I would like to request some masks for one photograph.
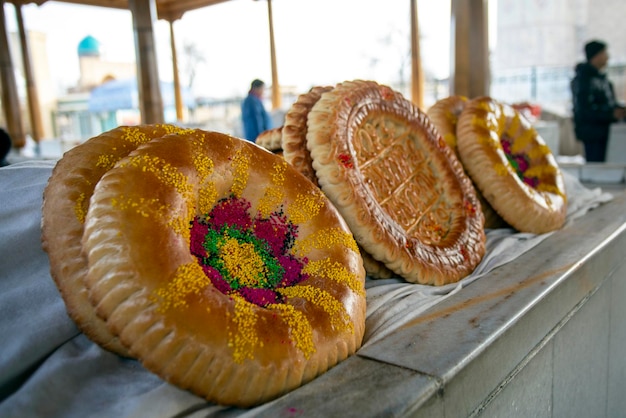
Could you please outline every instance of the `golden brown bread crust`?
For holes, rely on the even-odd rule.
[[[42,211],[42,244],[49,257],[51,274],[63,298],[69,315],[89,338],[105,348],[123,356],[128,356],[127,351],[107,329],[103,321],[97,317],[88,299],[84,281],[87,270],[87,260],[82,251],[81,241],[84,220],[94,188],[102,176],[107,171],[118,161],[140,145],[152,139],[181,129],[171,125],[145,125],[136,127],[123,126],[104,133],[83,143],[64,154],[55,167],[45,189]]]
[[[344,217],[360,245],[397,274],[409,281],[438,285],[456,281],[470,273],[482,258],[485,250],[484,243],[483,217],[471,183],[455,156],[434,129],[425,114],[394,90],[371,81],[357,80],[343,83],[323,95],[310,112],[308,118],[307,144],[320,185]]]
[[[88,288],[99,315],[105,318],[108,326],[145,366],[168,381],[221,404],[248,406],[270,400],[308,381],[356,351],[364,334],[365,305],[364,272],[360,255],[348,227],[324,194],[283,160],[249,142],[219,134],[198,131],[192,134],[156,139],[139,148],[103,176],[95,190],[87,216],[83,244],[89,261]],[[265,271],[257,262],[262,253],[254,238],[268,231],[265,225],[285,234],[281,246],[270,245],[272,252],[281,247],[293,262],[285,264],[293,272],[296,259],[302,268],[301,281],[264,288],[285,299],[260,306],[248,291],[262,282],[254,272]],[[228,295],[222,287],[231,271],[242,274],[229,283]],[[201,263],[196,252],[203,251]]]
[[[427,115],[435,126],[446,142],[455,153],[457,153],[457,148],[456,130],[458,119],[468,100],[466,96],[454,95],[439,100],[427,110]]]
[[[510,106],[501,103],[489,97],[480,97],[470,101],[461,115],[457,129],[457,137],[459,154],[465,168],[485,198],[504,220],[519,231],[535,233],[545,233],[559,228],[564,224],[567,207],[566,193],[562,174],[549,148],[526,119]]]
[[[438,100],[433,106],[428,109],[427,115],[447,143],[454,152],[459,158],[457,146],[457,130],[458,120],[468,101],[468,97],[457,95]],[[476,190],[477,194],[485,220],[485,228],[497,228],[506,226],[505,222],[491,206],[478,190]]]
[[[296,169],[315,184],[318,185],[318,181],[313,167],[311,157],[306,145],[307,123],[307,118],[310,111],[315,104],[325,92],[331,91],[334,88],[330,86],[315,86],[308,92],[299,96],[298,98],[286,113],[283,131],[282,140],[283,155],[286,161],[296,168]]]
[[[274,128],[261,132],[256,139],[256,144],[272,152],[277,153],[282,152],[282,131],[283,127],[282,126]]]

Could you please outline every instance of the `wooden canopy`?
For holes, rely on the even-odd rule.
[[[182,120],[182,108],[173,25],[174,21],[181,18],[185,12],[225,2],[230,0],[57,0],[62,2],[130,10],[133,18],[141,123],[163,123],[163,109],[154,42],[153,23],[156,19],[164,19],[170,23],[177,119]],[[452,66],[451,93],[472,97],[488,93],[487,6],[487,0],[451,0],[454,60]],[[9,51],[4,8],[0,6],[0,81],[2,89],[2,105],[8,130],[17,149],[25,145],[25,137],[11,56]],[[0,0],[2,4],[9,2],[15,5],[22,51],[32,136],[37,143],[41,138],[42,125],[29,51],[21,13],[21,6],[31,3],[41,5],[48,0]],[[420,56],[417,0],[410,0],[410,7],[412,75],[411,80],[411,100],[419,106],[423,107],[423,76]],[[280,85],[277,72],[271,0],[267,0],[268,11],[272,74],[272,105],[274,109],[281,107]]]
[[[225,2],[230,0],[154,0],[158,19],[163,19],[171,22],[181,18],[185,12]],[[67,3],[123,9],[127,10],[131,10],[131,0],[56,0]],[[49,0],[6,0],[18,6],[33,3],[41,5]]]

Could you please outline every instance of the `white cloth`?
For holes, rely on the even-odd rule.
[[[51,161],[31,161],[0,168],[0,336],[0,417],[171,417],[177,414],[191,416],[197,407],[201,416],[254,414],[254,410],[241,410],[205,404],[202,399],[166,383],[142,367],[137,361],[121,358],[100,348],[80,333],[66,313],[64,304],[50,276],[47,255],[42,251],[40,230],[42,194],[55,162]],[[400,279],[367,280],[367,309],[365,345],[373,344],[430,307],[459,291],[495,268],[512,260],[536,245],[548,236],[518,233],[509,229],[496,229],[487,232],[487,253],[474,273],[456,284],[434,287],[407,283]],[[574,178],[566,175],[568,198],[568,224],[594,207],[610,200],[612,196],[598,189],[590,190],[584,187]]]

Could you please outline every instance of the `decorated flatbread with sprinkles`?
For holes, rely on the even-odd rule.
[[[87,141],[65,153],[56,165],[45,189],[42,211],[42,244],[49,257],[51,274],[64,300],[68,313],[82,332],[99,345],[120,355],[129,356],[128,352],[108,330],[103,322],[96,314],[88,298],[84,282],[87,271],[87,261],[82,249],[81,241],[84,222],[90,200],[95,186],[105,172],[112,168],[114,164],[144,143],[167,134],[186,132],[190,131],[171,125],[144,125],[135,127],[123,126],[104,133]]]
[[[387,86],[370,81],[357,80],[341,83],[331,91],[324,93],[308,115],[307,147],[310,151],[315,171],[322,189],[339,210],[352,230],[358,243],[370,254],[400,276],[411,282],[439,285],[457,281],[469,274],[483,257],[485,249],[484,220],[473,186],[453,153],[425,115],[417,107]]]
[[[439,133],[444,139],[449,146],[458,158],[457,137],[457,130],[458,120],[468,101],[467,97],[458,95],[454,95],[439,100],[428,109],[427,115]],[[507,224],[491,206],[489,202],[482,196],[479,189],[475,188],[485,220],[485,228],[496,228],[505,227]]]
[[[152,140],[116,164],[97,184],[87,215],[83,243],[89,264],[87,283],[93,303],[113,334],[150,370],[170,382],[219,404],[249,406],[268,401],[305,383],[355,352],[361,343],[365,324],[364,270],[356,242],[341,216],[321,191],[283,160],[247,141],[212,132],[197,131],[190,134]]]
[[[468,102],[459,119],[457,130],[458,151],[465,168],[484,197],[505,221],[519,231],[534,233],[545,233],[558,229],[564,224],[567,210],[567,200],[563,177],[556,161],[548,146],[526,119],[512,107],[489,97],[479,97]]]

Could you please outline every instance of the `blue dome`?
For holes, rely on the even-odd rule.
[[[79,43],[78,48],[78,56],[100,56],[100,43],[97,39],[90,35],[88,35]]]

